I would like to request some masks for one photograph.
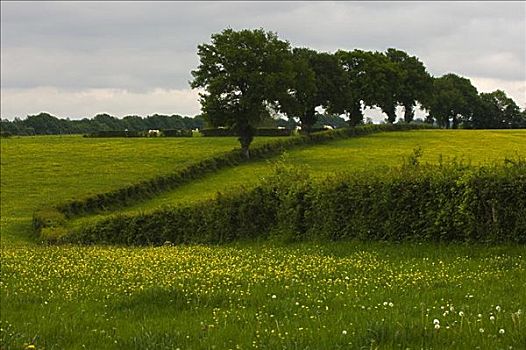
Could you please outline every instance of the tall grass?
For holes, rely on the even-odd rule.
[[[396,348],[521,349],[526,343],[525,309],[526,295],[523,291],[526,272],[523,247],[443,246],[420,244],[378,244],[341,243],[337,244],[265,245],[246,245],[215,247],[198,246],[149,248],[81,247],[36,247],[32,249],[5,249],[1,257],[2,303],[0,346],[4,349],[23,349],[25,344],[34,344],[37,349],[206,349],[255,348],[392,349]]]

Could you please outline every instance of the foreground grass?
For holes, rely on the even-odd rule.
[[[152,199],[117,211],[120,214],[132,214],[151,211],[163,206],[186,205],[215,197],[218,192],[226,193],[256,186],[263,178],[272,174],[275,162],[283,159],[286,163],[302,167],[313,176],[320,178],[339,172],[370,171],[382,171],[386,168],[399,165],[419,147],[423,153],[420,161],[435,164],[442,160],[446,162],[454,159],[476,165],[485,164],[526,155],[526,131],[522,130],[419,130],[417,131],[387,132],[369,135],[365,137],[344,139],[319,145],[297,148],[286,152],[286,156],[244,164],[231,168],[224,169]],[[72,229],[90,224],[114,214],[114,211],[77,219],[69,223]]]
[[[525,247],[445,246],[413,244],[349,243],[282,245],[268,243],[218,247],[200,246],[143,248],[93,247],[59,247],[7,248],[2,253],[1,287],[2,307],[0,349],[22,349],[28,343],[44,349],[212,349],[244,348],[391,349],[395,348],[518,349],[526,347]]]

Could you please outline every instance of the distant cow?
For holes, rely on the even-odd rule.
[[[151,137],[156,137],[160,136],[161,133],[160,130],[155,129],[151,129],[149,130],[148,131],[148,136]]]

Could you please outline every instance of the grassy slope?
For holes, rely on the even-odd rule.
[[[234,139],[156,140],[89,140],[72,137],[43,137],[2,140],[2,246],[0,278],[0,349],[23,348],[23,343],[35,342],[38,348],[133,348],[138,349],[235,347],[300,348],[375,348],[432,348],[525,348],[526,272],[524,247],[511,247],[357,244],[351,243],[287,246],[253,244],[227,247],[172,247],[150,248],[72,247],[19,246],[26,240],[32,210],[38,206],[113,188],[162,172],[168,172],[189,159],[229,149],[237,143]],[[408,132],[413,141],[402,146],[388,134],[343,141],[300,151],[290,152],[289,159],[300,164],[307,154],[314,151],[323,156],[309,167],[315,172],[328,171],[320,161],[330,162],[335,169],[377,166],[379,157],[396,165],[416,144],[424,148],[424,160],[437,158],[426,147],[429,137]],[[471,145],[470,157],[477,162],[525,151],[526,131],[455,131],[436,131],[433,138],[441,136],[440,149],[450,148],[462,156],[467,143]],[[222,181],[208,179],[182,189],[192,200],[201,185],[206,184],[215,192],[217,184],[235,179],[243,183],[239,168],[216,174]],[[440,319],[441,330],[433,330],[434,318]],[[214,144],[203,151],[200,146],[205,141]],[[333,151],[333,147],[344,147],[345,152]]]
[[[235,137],[216,138],[186,138],[94,139],[77,136],[41,136],[37,137],[1,138],[1,238],[3,244],[19,244],[31,240],[30,227],[32,212],[39,207],[54,204],[70,199],[110,190],[147,178],[169,173],[188,165],[194,161],[230,150],[238,145]],[[266,142],[270,138],[258,138],[256,142]]]
[[[421,130],[419,131],[389,132],[370,135],[365,137],[345,139],[311,147],[304,147],[288,151],[285,158],[287,163],[305,167],[313,176],[322,177],[338,172],[353,171],[378,171],[382,167],[400,165],[404,159],[412,153],[415,147],[420,147],[423,151],[422,162],[437,163],[442,155],[445,160],[455,158],[477,164],[481,164],[503,159],[507,157],[515,157],[519,154],[526,155],[526,133],[522,131]],[[183,205],[202,200],[212,198],[219,192],[226,192],[235,190],[241,186],[250,187],[258,183],[261,178],[271,174],[273,166],[272,161],[265,160],[222,170],[148,201],[118,211],[118,213],[131,214],[142,211],[150,211],[165,205]],[[103,214],[80,218],[71,223],[72,228],[88,224],[114,214],[112,213],[103,213]]]

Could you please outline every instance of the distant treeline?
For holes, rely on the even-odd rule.
[[[159,130],[176,129],[187,130],[202,129],[208,126],[201,114],[193,117],[175,115],[163,115],[155,114],[147,117],[135,116],[127,116],[121,119],[107,114],[99,114],[90,119],[86,118],[79,120],[74,120],[58,118],[47,113],[42,113],[35,115],[31,115],[24,119],[16,118],[12,121],[1,119],[0,123],[2,136],[19,135],[23,136],[32,135],[86,134],[93,134],[98,132],[111,131],[145,131],[155,129]],[[317,124],[314,126],[321,129],[325,124],[335,128],[345,127],[348,123],[342,118],[335,115],[320,115]],[[270,118],[261,125],[268,128],[279,127],[293,128],[298,124],[293,120],[288,120],[281,118],[276,119]]]
[[[41,114],[27,116],[26,120],[16,118],[12,121],[2,119],[0,123],[2,135],[41,135],[64,134],[88,134],[103,131],[124,130],[137,131],[141,131],[153,129],[190,129],[203,128],[205,122],[203,118],[199,116],[193,117],[174,115],[161,115],[155,114],[147,117],[135,116],[127,116],[121,119],[112,116],[107,114],[100,114],[91,119],[85,118],[80,120],[60,119],[47,113],[39,113]]]

